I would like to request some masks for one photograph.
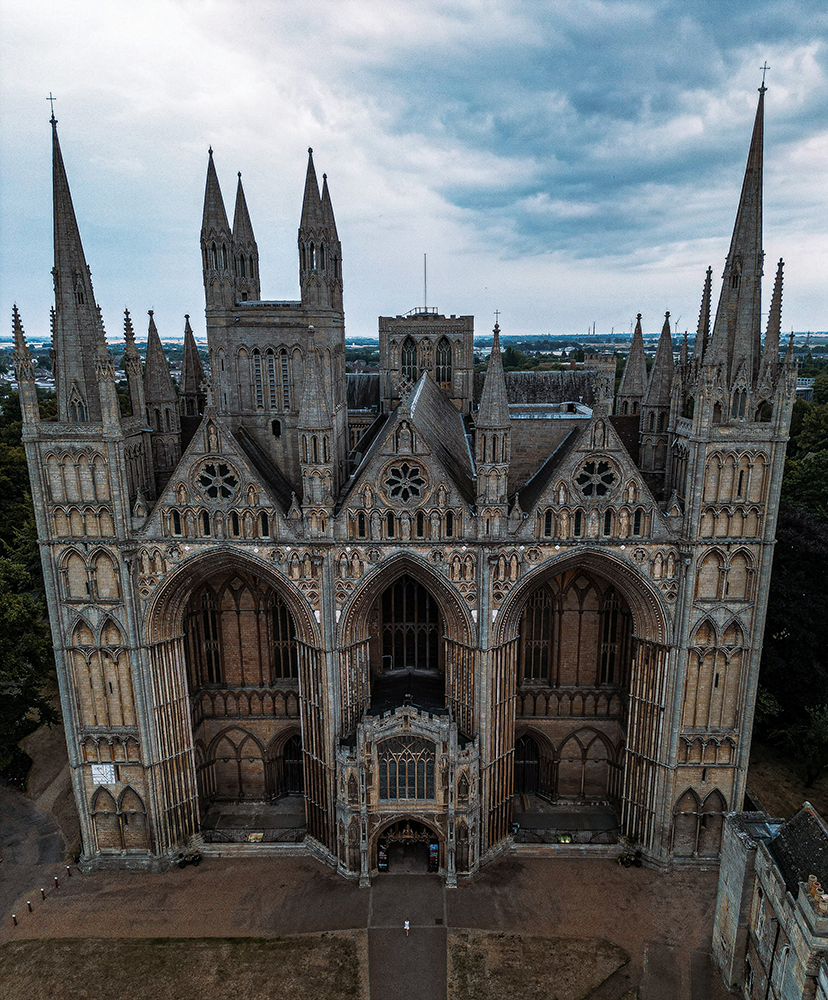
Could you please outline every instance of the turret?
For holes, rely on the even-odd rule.
[[[179,407],[181,416],[198,416],[203,414],[205,405],[205,375],[203,365],[197,349],[188,313],[185,317],[185,324],[181,378],[181,382],[179,390]]]
[[[233,258],[233,237],[228,223],[224,204],[213,160],[213,152],[210,148],[206,183],[201,238],[203,276],[207,309],[228,309],[234,304]]]
[[[23,424],[30,428],[38,423],[40,418],[33,362],[25,337],[22,322],[16,304],[13,307],[13,330],[14,340],[13,361],[18,387]]]
[[[235,302],[256,301],[260,300],[259,256],[257,244],[255,239],[242,184],[241,174],[239,171],[232,234],[232,249],[235,284]]]
[[[626,365],[620,382],[616,400],[615,413],[621,415],[633,415],[638,414],[647,388],[647,373],[640,312],[636,318],[636,323]]]
[[[500,328],[496,322],[493,332],[493,343],[476,420],[476,436],[475,449],[477,480],[477,505],[496,505],[501,508],[497,521],[502,525],[508,494],[508,472],[511,453],[511,436],[509,407],[499,339]],[[490,517],[490,534],[492,526]]]
[[[773,381],[779,369],[779,349],[781,326],[782,292],[784,262],[779,259],[768,316],[759,383],[769,383]]]
[[[156,326],[152,310],[150,310],[145,372],[145,394],[149,424],[153,431],[152,447],[157,484],[159,490],[166,482],[180,459],[180,424],[177,397]]]
[[[77,423],[101,421],[101,407],[97,376],[97,366],[103,355],[108,354],[100,314],[94,298],[90,270],[86,262],[56,129],[57,119],[51,118],[53,150],[54,278],[55,306],[52,326],[53,342],[53,368],[56,381],[59,420]]]
[[[124,338],[125,342],[124,359],[124,368],[127,380],[130,398],[132,416],[140,419],[145,425],[147,418],[147,412],[141,359],[137,349],[131,317],[128,309],[124,310]]]
[[[342,312],[341,245],[339,241],[326,178],[323,174],[323,191],[320,197],[313,159],[310,147],[301,219],[298,237],[300,281],[302,306],[328,308]]]
[[[652,475],[664,475],[666,470],[667,440],[674,370],[672,341],[669,321],[670,313],[666,312],[665,318],[646,392],[641,406],[640,441],[641,468],[644,473]]]
[[[694,357],[700,360],[704,357],[709,340],[710,332],[710,316],[712,296],[712,267],[708,267],[706,274],[694,346]]]
[[[337,487],[334,457],[333,419],[325,383],[322,358],[314,337],[314,327],[309,327],[309,343],[305,361],[302,400],[297,427],[303,495],[302,504],[313,535],[325,534]]]

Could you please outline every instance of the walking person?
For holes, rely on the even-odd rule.
[[[404,922],[404,928],[406,937],[408,937],[409,936],[410,924],[408,919],[407,918]]]

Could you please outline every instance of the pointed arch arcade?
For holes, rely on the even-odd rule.
[[[474,733],[474,625],[466,608],[453,588],[423,560],[407,553],[401,553],[384,562],[378,570],[363,577],[342,613],[338,636],[340,661],[342,732],[351,734],[371,698],[372,638],[378,638],[377,630],[381,628],[383,595],[393,593],[394,585],[406,578],[425,591],[438,613],[440,631],[436,633],[440,663],[445,679],[445,700],[462,732]]]
[[[324,730],[321,654],[321,635],[312,610],[296,587],[264,561],[221,547],[185,560],[154,595],[145,620],[145,640],[150,653],[152,710],[157,733],[164,733],[159,761],[155,766],[159,798],[159,850],[183,844],[198,830],[198,792],[194,730],[200,703],[190,703],[190,682],[198,676],[206,691],[213,689],[222,694],[221,653],[213,661],[211,681],[209,662],[188,665],[187,629],[203,611],[201,597],[225,603],[231,630],[234,617],[248,616],[236,629],[236,643],[248,641],[248,650],[263,646],[242,636],[254,626],[270,629],[286,626],[287,631],[277,642],[285,645],[278,662],[286,661],[289,674],[294,655],[299,690],[271,691],[259,688],[258,661],[254,654],[253,685],[231,687],[225,699],[229,714],[277,713],[277,702],[289,718],[292,698],[301,723],[308,834],[330,849],[333,772]],[[216,622],[215,641],[222,642],[222,622]],[[210,764],[206,756],[202,768]]]

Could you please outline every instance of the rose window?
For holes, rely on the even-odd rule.
[[[616,482],[616,476],[610,463],[604,460],[593,460],[585,463],[580,474],[576,478],[576,482],[584,495],[588,497],[595,496],[605,496]]]
[[[239,484],[238,479],[234,471],[228,464],[219,462],[208,462],[203,465],[198,476],[198,482],[207,497],[213,500],[228,499],[233,496]]]
[[[386,488],[391,499],[398,499],[406,502],[412,498],[420,498],[427,485],[419,467],[408,463],[402,463],[398,466],[394,466],[389,469],[385,482]]]

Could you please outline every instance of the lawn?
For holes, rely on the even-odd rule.
[[[629,956],[620,948],[603,939],[581,939],[551,938],[465,930],[449,930],[449,1000],[502,1000],[507,997],[519,997],[523,1000],[579,1000],[587,995],[629,961]]]
[[[352,931],[268,939],[253,938],[209,939],[53,939],[13,942],[0,947],[0,995],[18,1000],[120,1000],[192,1000],[193,996],[218,1000],[368,1000],[367,947],[364,931]]]

